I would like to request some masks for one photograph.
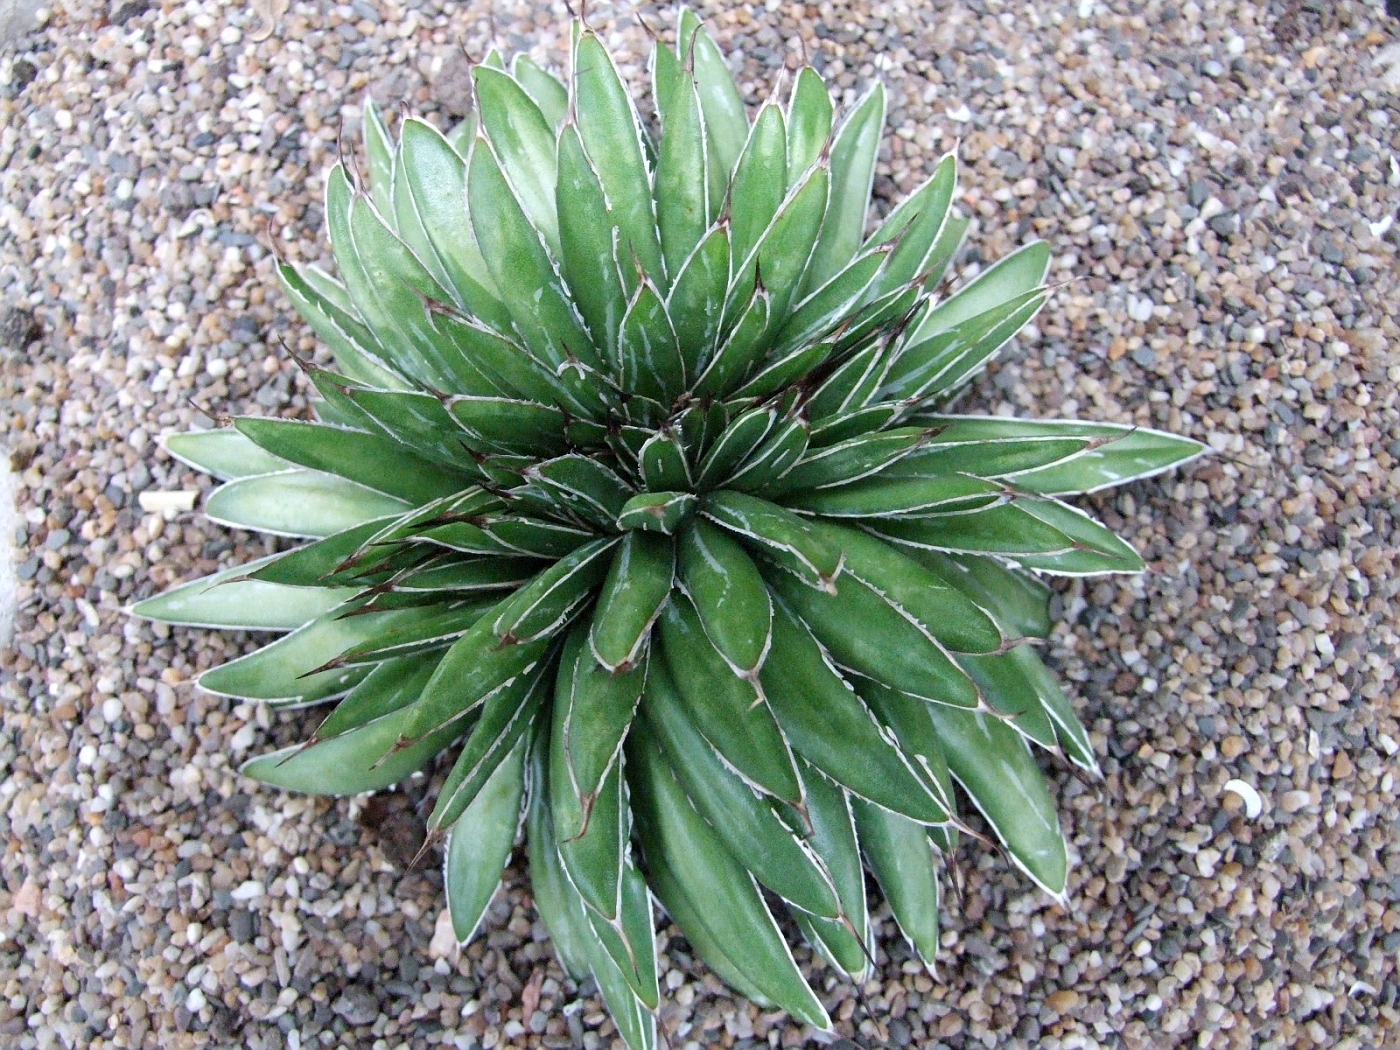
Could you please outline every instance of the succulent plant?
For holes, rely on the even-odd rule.
[[[1125,542],[1062,498],[1153,475],[1199,453],[1196,442],[1131,426],[951,414],[947,406],[1047,300],[1048,246],[1032,242],[942,299],[936,294],[970,224],[957,214],[954,157],[866,233],[886,101],[878,83],[837,123],[826,85],[811,67],[751,117],[720,52],[691,11],[681,10],[676,46],[657,45],[650,70],[659,134],[647,127],[598,36],[575,24],[567,82],[521,56],[508,66],[494,53],[475,68],[476,115],[449,134],[407,117],[395,143],[372,104],[366,111],[367,183],[343,160],[328,175],[325,216],[341,279],[313,267],[280,266],[285,293],[328,347],[334,367],[308,366],[319,421],[242,417],[230,428],[169,436],[171,454],[223,480],[205,510],[223,524],[310,541],[137,603],[135,614],[173,623],[289,633],[202,676],[203,689],[284,708],[337,701],[306,743],[248,762],[248,776],[290,789],[345,796],[385,788],[456,750],[427,824],[443,847],[448,908],[462,942],[477,929],[524,823],[534,900],[569,973],[593,976],[629,1046],[652,1047],[657,1002],[653,896],[712,968],[742,994],[820,1027],[830,1020],[798,969],[769,903],[779,901],[814,949],[843,973],[865,975],[875,954],[863,869],[871,871],[912,949],[930,966],[938,952],[940,864],[966,830],[958,806],[970,802],[1012,862],[1055,897],[1066,891],[1067,853],[1036,751],[1096,770],[1088,736],[1031,643],[1049,635],[1048,590],[1037,576],[1137,572],[1144,564]]]

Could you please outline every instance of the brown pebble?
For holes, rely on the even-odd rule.
[[[1080,1003],[1080,994],[1072,989],[1061,989],[1047,996],[1045,1002],[1051,1009],[1060,1014],[1066,1014],[1075,1009]]]
[[[1338,751],[1332,766],[1332,777],[1334,781],[1345,780],[1353,775],[1355,768],[1353,762],[1346,751]]]

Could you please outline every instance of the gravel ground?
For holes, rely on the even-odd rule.
[[[963,206],[980,221],[967,267],[1039,235],[1053,243],[1061,289],[1034,329],[974,393],[977,405],[1163,426],[1210,442],[1218,455],[1090,503],[1145,552],[1149,576],[1060,587],[1064,624],[1051,649],[1093,734],[1107,781],[1087,786],[1059,771],[1054,782],[1077,864],[1063,911],[987,851],[965,850],[937,981],[913,963],[882,910],[888,952],[863,994],[817,967],[814,979],[844,1038],[864,1047],[1395,1047],[1400,1009],[1400,848],[1396,828],[1396,501],[1400,486],[1397,331],[1400,176],[1400,45],[1378,2],[1097,0],[1041,5],[989,0],[770,3],[702,5],[754,98],[805,50],[848,100],[876,75],[890,86],[892,131],[876,190],[886,198],[909,191],[957,141],[966,164]],[[362,0],[347,4],[71,0],[0,57],[0,397],[19,505],[17,633],[0,666],[0,1042],[9,1047],[620,1047],[597,999],[563,977],[513,867],[482,937],[459,958],[443,943],[438,873],[404,870],[416,843],[421,784],[365,802],[294,798],[238,779],[242,758],[294,738],[310,721],[198,694],[189,679],[252,644],[248,638],[128,622],[118,610],[131,599],[265,549],[189,514],[144,513],[140,494],[210,485],[160,452],[154,439],[212,412],[299,413],[304,387],[277,343],[315,350],[274,283],[269,243],[294,259],[325,257],[318,184],[366,93],[450,121],[465,105],[462,47],[480,55],[493,42],[558,63],[566,36],[561,4]],[[664,1029],[671,1048],[813,1045],[814,1033],[736,999],[696,964],[676,931],[663,930]],[[624,5],[591,4],[591,16],[639,72],[646,34]],[[1263,798],[1253,819],[1225,784],[1236,778]],[[669,26],[669,12],[645,4],[647,21]]]

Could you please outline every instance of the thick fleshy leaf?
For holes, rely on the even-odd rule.
[[[683,702],[696,727],[734,769],[757,789],[783,802],[800,806],[802,794],[792,752],[761,692],[752,683],[736,675],[706,637],[703,626],[688,599],[674,598],[661,617],[661,640],[666,663]]]
[[[724,976],[739,975],[741,990],[754,989],[764,1000],[778,1004],[803,1021],[825,1030],[831,1024],[825,1010],[800,975],[789,949],[749,872],[733,858],[708,823],[697,813],[664,760],[652,748],[636,747],[629,750],[630,783],[648,870],[658,899],[711,966]]]
[[[557,164],[557,148],[554,128],[519,81],[505,72],[478,65],[474,71],[477,107],[482,126],[523,209],[556,256],[559,248],[559,226],[555,195]]]
[[[931,844],[925,828],[907,818],[854,799],[853,812],[862,852],[875,876],[901,930],[927,966],[932,967],[939,950],[939,924],[940,894],[938,874]]]
[[[288,469],[292,464],[260,448],[241,432],[231,427],[210,430],[170,434],[161,441],[167,451],[177,459],[225,481]]]
[[[356,588],[288,586],[249,578],[249,574],[272,563],[278,556],[274,555],[203,577],[134,604],[127,610],[133,615],[167,623],[194,626],[258,630],[292,630],[340,605],[359,592]]]
[[[727,533],[702,518],[692,520],[679,536],[678,563],[680,583],[693,604],[709,640],[736,672],[742,675],[755,675],[763,664],[772,642],[772,602],[762,576],[741,545]]]
[[[869,974],[874,945],[867,902],[865,881],[851,809],[851,801],[848,793],[810,766],[803,764],[803,777],[809,801],[807,817],[810,824],[807,841],[831,873],[842,907],[842,919],[834,921],[799,913],[794,915],[804,933],[833,964],[848,974],[865,977]]]
[[[559,136],[556,204],[559,214],[568,218],[560,226],[560,268],[572,296],[605,360],[616,368],[618,334],[629,302],[618,264],[616,231],[598,170],[586,153],[576,124],[566,123]]]
[[[810,586],[829,591],[834,591],[833,582],[840,570],[842,558],[840,551],[820,536],[813,525],[780,506],[741,492],[721,490],[707,494],[702,505],[702,512],[788,572],[792,572]]]
[[[443,865],[444,887],[454,932],[459,944],[465,944],[472,939],[500,883],[519,829],[524,796],[527,741],[522,738],[496,767],[480,791],[449,830]]]
[[[311,739],[327,739],[356,728],[403,708],[418,698],[440,659],[440,653],[427,653],[383,661],[376,666],[345,695],[316,729]]]
[[[400,443],[386,437],[357,430],[282,419],[241,417],[234,421],[238,430],[263,449],[284,460],[311,469],[335,475],[411,504],[420,504],[461,491],[472,484],[471,477],[416,457]]]
[[[823,78],[810,66],[806,66],[799,73],[795,81],[787,115],[787,185],[794,186],[817,159],[827,144],[831,133],[834,116],[834,108]]]
[[[550,774],[554,799],[566,798],[571,808],[567,811],[556,801],[553,820],[560,838],[568,840],[583,833],[605,776],[616,764],[649,675],[645,661],[627,671],[614,674],[600,665],[590,649],[589,628],[581,625],[572,629],[561,657],[552,710]],[[574,822],[567,819],[569,813],[577,814]]]
[[[929,712],[946,752],[952,773],[984,816],[1016,864],[1052,896],[1063,897],[1068,871],[1067,849],[1045,781],[1026,743],[1014,729],[995,716],[957,710],[941,705],[930,705]]]
[[[830,149],[831,181],[830,201],[804,282],[806,289],[816,289],[849,264],[863,240],[865,221],[885,116],[886,95],[883,83],[877,80],[874,86],[846,117],[836,134]]]
[[[614,674],[624,673],[639,663],[653,624],[660,615],[671,593],[674,575],[674,545],[669,540],[641,532],[629,532],[619,545],[596,603],[589,634],[591,651],[601,665]]]
[[[410,510],[408,503],[347,480],[314,470],[294,469],[238,479],[218,488],[205,503],[205,513],[211,520],[225,524],[284,536],[305,537],[324,537],[374,519]]]
[[[513,59],[511,68],[514,76],[530,96],[552,127],[558,128],[563,122],[567,114],[568,100],[568,91],[565,85],[554,75],[537,64],[528,55],[520,54]]]
[[[649,679],[641,717],[645,740],[638,747],[661,747],[695,808],[712,826],[735,858],[765,886],[810,914],[836,919],[841,911],[829,874],[800,837],[784,822],[771,800],[757,795],[741,777],[728,767],[694,724],[664,663],[658,663]]]
[[[709,183],[706,171],[706,133],[695,83],[684,79],[672,94],[663,124],[656,175],[657,218],[663,256],[669,277],[674,278],[699,243],[709,225],[710,208],[708,201]]]
[[[617,527],[626,530],[635,530],[672,535],[682,523],[690,517],[698,503],[698,498],[691,492],[662,491],[640,493],[627,501],[617,518]]]

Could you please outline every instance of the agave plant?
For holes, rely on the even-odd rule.
[[[285,292],[330,350],[334,368],[308,366],[319,422],[240,417],[231,428],[170,436],[171,454],[224,480],[205,505],[212,520],[311,542],[141,601],[133,612],[171,623],[290,632],[200,678],[207,691],[288,707],[338,701],[306,743],[247,763],[247,775],[289,789],[345,796],[387,787],[456,749],[429,820],[430,842],[442,842],[450,919],[464,943],[479,925],[524,822],[534,898],[568,972],[592,975],[630,1047],[654,1045],[656,899],[712,968],[742,994],[824,1028],[829,1016],[800,973],[769,903],[778,901],[819,954],[847,975],[866,975],[875,952],[863,870],[871,871],[912,949],[931,967],[939,947],[939,866],[960,839],[959,801],[971,802],[1013,863],[1052,896],[1066,891],[1067,852],[1035,750],[1096,770],[1090,740],[1032,644],[1052,630],[1041,576],[1137,572],[1144,563],[1124,541],[1060,498],[1152,475],[1198,454],[1196,442],[1129,426],[949,414],[949,403],[1046,301],[1047,245],[1031,243],[942,300],[934,297],[969,226],[956,212],[954,157],[866,234],[885,101],[878,84],[837,123],[824,81],[811,67],[750,117],[719,50],[690,11],[681,10],[676,47],[657,45],[650,70],[659,133],[644,123],[598,36],[576,24],[568,79],[492,54],[475,69],[476,115],[446,136],[420,119],[402,120],[396,145],[372,105],[366,113],[367,185],[345,161],[330,171],[324,211],[341,279],[313,267],[280,266]]]

